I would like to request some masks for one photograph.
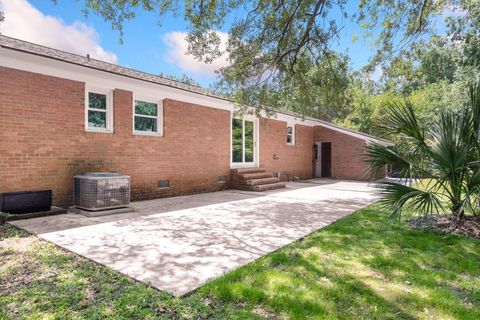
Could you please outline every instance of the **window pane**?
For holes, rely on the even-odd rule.
[[[89,109],[88,114],[88,127],[91,128],[106,128],[106,112],[98,111],[90,111]]]
[[[293,127],[289,127],[291,126],[287,127],[287,134],[292,134],[293,132]]]
[[[291,144],[292,142],[292,135],[287,135],[287,143]]]
[[[89,108],[96,109],[106,110],[106,95],[89,92],[89,99],[88,104],[89,102]]]
[[[242,120],[236,119],[232,119],[232,159],[234,163],[239,163],[243,162],[243,131]]]
[[[135,103],[135,112],[136,114],[153,116],[157,116],[157,105],[158,104],[141,101],[136,100]]]
[[[135,131],[155,132],[157,132],[157,119],[151,118],[147,118],[139,116],[135,116]]]
[[[254,160],[254,127],[253,122],[249,121],[245,121],[245,162],[253,162]]]

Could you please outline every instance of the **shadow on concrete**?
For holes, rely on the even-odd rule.
[[[103,216],[99,217],[87,217],[80,215],[71,213],[61,214],[54,217],[42,217],[17,221],[12,224],[27,231],[38,235],[39,234],[47,233],[103,223],[146,216],[159,213],[186,209],[228,202],[281,194],[295,190],[316,187],[313,182],[292,182],[287,185],[287,188],[267,191],[263,192],[257,192],[234,190],[229,190],[192,195],[164,198],[153,200],[132,202],[131,205],[135,210],[135,212]],[[328,180],[328,185],[340,185],[346,182],[339,180]],[[320,179],[311,179],[313,181]]]
[[[295,183],[288,190],[261,196],[234,191],[218,192],[214,194],[182,197],[149,201],[139,206],[139,212],[146,211],[144,215],[97,224],[41,234],[41,237],[102,264],[109,266],[138,280],[143,281],[175,295],[183,295],[195,289],[211,279],[252,261],[316,230],[374,201],[375,197],[370,193],[362,191],[340,191],[310,184]],[[242,200],[231,200],[241,195]]]

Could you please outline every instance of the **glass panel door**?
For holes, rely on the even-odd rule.
[[[243,124],[242,120],[238,119],[233,119],[232,122],[232,162],[235,163],[242,163],[243,161]]]
[[[244,121],[244,134],[245,148],[244,162],[249,163],[255,162],[254,161],[254,125],[253,121]]]
[[[255,133],[255,126],[253,121],[244,120],[238,119],[232,119],[232,163],[237,164],[253,164],[255,161],[255,141],[254,137]]]

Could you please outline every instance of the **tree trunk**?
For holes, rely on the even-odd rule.
[[[457,221],[462,220],[465,216],[465,215],[464,211],[463,206],[458,203],[454,203],[452,206],[452,213],[456,219]]]

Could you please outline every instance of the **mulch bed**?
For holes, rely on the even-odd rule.
[[[409,225],[414,228],[419,229],[426,229],[435,231],[447,234],[451,233],[468,236],[473,238],[480,239],[480,216],[468,216],[463,219],[458,221],[451,215],[432,215],[428,216],[420,217],[409,220]]]

